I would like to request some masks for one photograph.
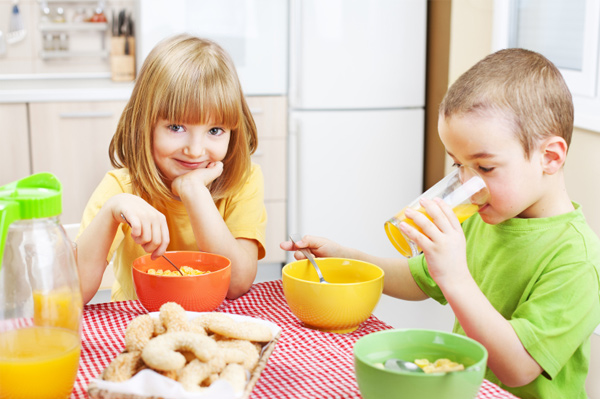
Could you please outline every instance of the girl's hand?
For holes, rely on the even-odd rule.
[[[424,207],[431,220],[421,212],[408,208],[405,212],[406,217],[411,219],[422,229],[423,233],[404,222],[400,225],[402,232],[411,239],[423,250],[428,266],[429,272],[436,283],[443,289],[445,285],[469,275],[466,259],[466,240],[459,221],[451,207],[437,197],[435,200],[422,200],[420,205]]]
[[[174,179],[171,185],[171,190],[175,196],[180,197],[187,190],[198,186],[199,185],[206,187],[221,175],[223,171],[223,162],[211,162],[206,167],[193,170]]]
[[[296,246],[290,241],[285,241],[280,244],[281,249],[288,251],[295,251],[294,256],[296,260],[307,259],[301,252],[296,250],[298,248],[307,248],[315,257],[347,257],[345,248],[338,244],[330,240],[325,238],[306,235],[301,240],[296,242]]]
[[[156,259],[164,253],[170,241],[169,231],[165,216],[140,197],[130,194],[119,194],[108,200],[105,206],[109,206],[113,217],[116,222],[129,224],[131,228],[131,235],[135,243],[139,244],[147,253],[152,253],[152,259]]]

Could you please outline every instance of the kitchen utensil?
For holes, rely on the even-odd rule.
[[[299,260],[285,265],[282,271],[282,282],[284,295],[290,309],[295,316],[302,321],[305,327],[335,333],[349,333],[357,329],[364,321],[368,319],[375,308],[383,292],[384,273],[382,269],[375,265],[367,262],[351,259],[339,258],[320,258],[319,263],[320,267],[328,276],[329,284],[321,284],[318,279],[313,266],[306,260]]]
[[[149,311],[158,311],[161,305],[167,302],[175,302],[181,305],[186,311],[209,312],[217,308],[224,300],[228,291],[231,277],[231,261],[224,256],[200,251],[168,251],[167,256],[176,263],[189,266],[197,270],[210,272],[198,275],[168,276],[147,273],[148,269],[164,269],[169,267],[167,262],[162,257],[152,260],[150,254],[135,259],[132,265],[133,280],[136,294],[143,306]]]
[[[163,254],[162,257],[166,260],[179,272],[182,277],[183,275],[183,274],[179,268],[169,259]],[[123,220],[131,227],[131,225],[129,222],[125,217],[123,213],[120,214],[120,215]]]
[[[181,270],[168,258],[163,254],[162,257],[168,261],[180,274],[182,277],[183,275],[183,274]]]
[[[361,337],[353,346],[355,375],[362,398],[367,399],[378,399],[384,397],[393,399],[408,398],[433,399],[475,398],[483,381],[488,355],[484,346],[469,337],[449,332],[423,329],[396,329],[375,332]],[[431,362],[444,358],[464,365],[465,371],[438,373],[422,373],[381,367],[389,358],[396,359],[427,359]]]
[[[40,173],[0,187],[0,351],[1,355],[0,374],[2,381],[0,385],[0,398],[67,398],[71,393],[77,374],[81,346],[79,333],[83,306],[76,262],[72,245],[59,221],[61,210],[62,186],[56,177],[49,173]]]
[[[6,36],[6,42],[12,45],[21,41],[25,38],[26,34],[21,14],[19,9],[18,0],[14,1],[14,2],[10,19],[10,25],[9,30]]]
[[[320,283],[329,283],[329,282],[325,280],[312,254],[306,249],[302,248],[298,248],[306,257],[311,263],[314,267],[316,271],[319,278]],[[295,246],[296,246],[295,242],[301,240],[301,239],[300,235],[296,234],[291,234],[290,239],[294,245]]]
[[[394,358],[387,360],[384,364],[385,369],[398,370],[412,372],[423,373],[424,371],[416,364],[412,362]]]
[[[129,34],[130,36],[129,28],[130,24],[129,22],[130,18],[130,14],[126,13],[125,12],[124,20],[122,28],[122,32],[123,32],[125,38],[124,45],[124,54],[126,55],[130,55]]]
[[[4,56],[6,53],[6,43],[4,35],[2,31],[0,31],[0,56]]]

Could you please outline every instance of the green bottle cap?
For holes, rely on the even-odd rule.
[[[52,173],[38,173],[0,187],[0,267],[1,265],[5,241],[9,226],[13,222],[17,220],[32,219],[51,217],[60,215],[62,211],[62,187],[60,182]]]

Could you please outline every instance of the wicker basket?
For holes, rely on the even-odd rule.
[[[263,347],[260,357],[256,365],[252,371],[243,393],[240,399],[248,399],[262,372],[266,367],[269,357],[275,348],[280,336],[280,331],[274,338]],[[165,399],[161,396],[148,396],[129,394],[125,394],[106,390],[99,388],[95,382],[91,381],[88,385],[87,390],[88,394],[91,399]],[[102,373],[97,378],[102,379]],[[201,398],[199,393],[199,398]]]

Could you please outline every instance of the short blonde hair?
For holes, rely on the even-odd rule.
[[[189,35],[181,34],[161,41],[149,54],[143,64],[129,101],[121,117],[115,134],[110,142],[109,155],[112,165],[116,168],[128,168],[134,193],[155,204],[164,204],[174,196],[163,181],[161,173],[154,161],[152,152],[153,130],[158,120],[163,119],[176,124],[219,124],[232,130],[227,153],[223,161],[224,167],[223,174],[210,185],[210,192],[215,200],[220,200],[239,190],[249,175],[251,162],[250,157],[256,149],[258,143],[256,126],[244,96],[233,62],[225,51],[217,43]]]
[[[539,141],[551,136],[560,136],[570,145],[573,128],[574,109],[571,94],[560,72],[553,63],[539,53],[523,49],[513,48],[499,51],[489,55],[479,62],[458,78],[448,91],[439,107],[439,115],[447,119],[455,115],[462,115],[472,113],[482,115],[501,115],[513,125],[515,133],[523,147],[527,159]]]

